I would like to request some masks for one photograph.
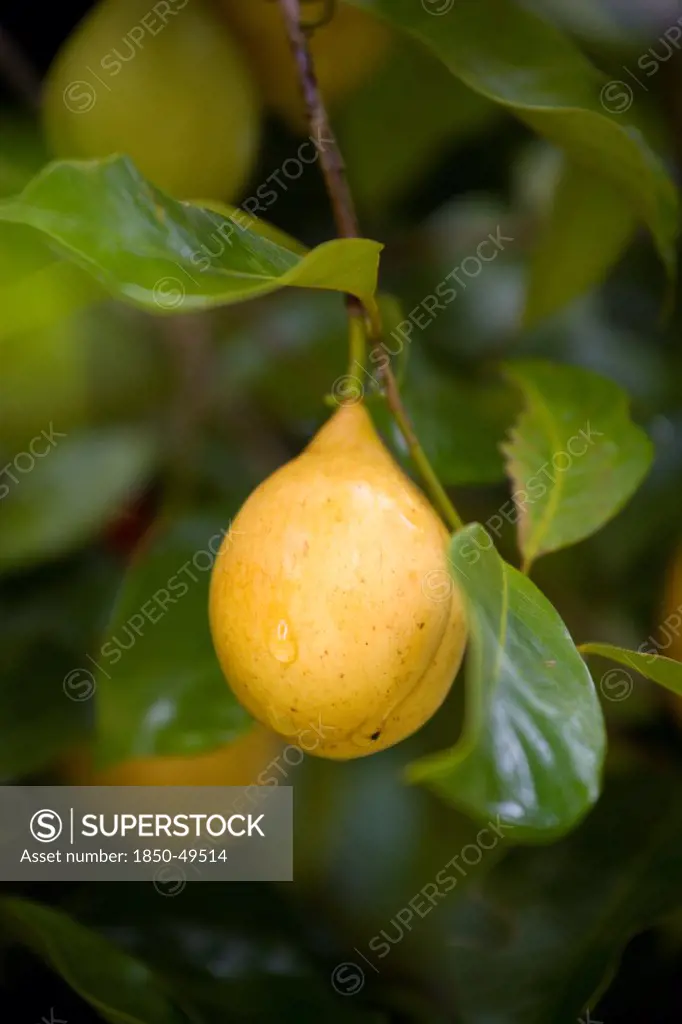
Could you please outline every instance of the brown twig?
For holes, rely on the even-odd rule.
[[[345,164],[331,126],[318,82],[307,36],[301,24],[300,0],[279,0],[290,44],[298,71],[299,79],[311,129],[315,137],[325,141],[320,148],[320,162],[338,233],[341,238],[356,238],[360,236],[359,225],[354,202],[347,180]],[[382,358],[380,376],[386,403],[403,436],[411,457],[446,523],[455,530],[461,528],[463,523],[446,493],[419,442],[402,401],[395,377],[388,361]],[[349,295],[346,299],[349,316],[363,318],[368,326],[371,346],[378,349],[382,344],[382,329],[377,317],[364,307],[358,298]]]
[[[289,40],[296,64],[310,125],[315,138],[324,140],[324,145],[321,149],[320,160],[323,174],[331,202],[339,235],[344,238],[359,238],[359,226],[354,204],[346,176],[345,166],[322,99],[307,36],[301,24],[299,0],[280,0],[285,19]]]

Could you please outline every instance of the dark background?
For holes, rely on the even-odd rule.
[[[424,172],[389,210],[362,209],[364,231],[387,242],[384,282],[411,308],[461,246],[455,232],[441,245],[446,208],[472,218],[472,201],[483,197],[520,229],[521,244],[496,267],[485,294],[472,295],[422,340],[434,365],[464,374],[509,351],[532,352],[598,369],[618,380],[633,395],[635,416],[657,440],[657,463],[649,481],[624,513],[598,536],[537,566],[537,579],[561,611],[575,636],[592,635],[637,646],[660,622],[666,580],[682,530],[682,385],[679,313],[661,322],[662,272],[648,240],[642,234],[600,291],[531,335],[519,336],[507,311],[533,240],[545,172],[528,131],[504,116],[468,137],[454,137],[431,156]],[[342,781],[338,766],[319,768],[310,785],[324,792],[325,813],[312,810],[302,829],[301,845],[315,843],[326,828],[329,852],[321,855],[316,869],[283,891],[268,886],[201,886],[176,913],[202,916],[210,903],[232,950],[242,945],[251,968],[242,975],[246,993],[274,948],[295,948],[305,966],[306,985],[327,984],[329,972],[363,936],[362,905],[376,896],[382,859],[395,853],[406,807],[390,810],[381,769],[366,764],[351,766]],[[610,988],[591,1017],[606,1024],[674,1024],[682,1014],[681,953],[678,925],[646,931],[630,942]],[[22,891],[31,898],[70,909],[87,908],[87,919],[121,938],[128,927],[141,933],[125,938],[129,949],[162,950],[164,926],[158,915],[171,913],[140,886],[40,886]],[[0,960],[0,1020],[35,1024],[44,1017],[82,1024],[101,1019],[62,981],[27,953],[13,948]],[[679,762],[681,745],[674,706],[642,683],[634,706],[606,708],[614,737],[649,758]],[[79,2],[35,6],[6,2],[0,10],[0,24],[41,74],[89,5]],[[362,1009],[380,1005],[397,1022],[451,1020],[448,984],[404,975],[404,966],[392,955],[378,983],[369,978]],[[641,52],[670,20],[672,6],[613,2],[606,9],[616,13],[622,27],[617,40],[586,30],[578,33],[582,44],[607,70]],[[294,455],[325,410],[299,418],[258,401],[266,438],[256,454],[251,449],[231,490],[240,495],[283,459]],[[280,199],[271,219],[310,245],[333,233],[322,185],[314,172]],[[115,585],[123,572],[130,551],[110,543],[110,534],[58,564],[2,583],[6,602],[32,589],[43,590],[55,576],[75,580],[85,560],[97,557]],[[372,842],[353,861],[339,844],[339,824],[329,829],[329,808],[341,819],[350,794],[375,784],[380,796],[370,805],[384,842],[370,870]],[[656,79],[657,100],[666,112],[673,151],[682,138],[680,59],[675,56]],[[269,119],[253,184],[291,152],[292,136],[273,118]],[[463,489],[457,503],[467,515],[484,517],[499,506],[501,488]],[[378,901],[391,912],[422,884],[392,879]],[[447,838],[447,817],[432,797],[419,797],[440,839]],[[142,524],[155,513],[160,482],[155,478],[138,498]],[[282,1021],[275,998],[270,1006],[234,1020]],[[409,748],[413,754],[444,730],[438,725]],[[551,8],[576,31],[569,2]],[[176,954],[193,930],[181,924]],[[6,84],[0,94],[4,107],[16,104]],[[108,583],[98,591],[104,610]],[[304,383],[316,359],[303,366]],[[255,319],[266,304],[253,303]],[[391,756],[373,759],[392,767]],[[401,749],[396,764],[410,759]],[[214,1019],[231,1020],[224,1009]]]

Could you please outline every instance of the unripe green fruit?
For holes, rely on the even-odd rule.
[[[258,145],[260,113],[255,88],[244,60],[219,19],[199,0],[176,0],[150,7],[149,0],[103,0],[82,22],[62,48],[48,74],[44,98],[44,128],[55,155],[67,158],[94,158],[121,152],[131,157],[145,176],[161,189],[180,199],[217,198],[229,201],[237,198],[252,168]]]
[[[266,104],[275,111],[298,133],[307,133],[307,118],[296,67],[285,29],[282,13],[274,0],[221,0],[227,21],[248,55]],[[382,21],[344,3],[336,3],[332,20],[314,29],[311,35],[311,51],[320,88],[326,104],[332,109],[343,101],[366,81],[385,57],[390,43],[390,31]],[[303,7],[304,16],[311,20],[321,13],[322,3]]]

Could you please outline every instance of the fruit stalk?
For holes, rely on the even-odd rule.
[[[359,222],[346,174],[345,164],[336,139],[333,133],[318,83],[313,60],[306,33],[301,23],[300,0],[279,0],[290,44],[298,72],[300,84],[313,137],[324,140],[324,145],[320,147],[320,162],[339,237],[350,238],[360,237]],[[380,359],[382,367],[380,374],[386,403],[404,439],[413,462],[421,476],[434,504],[450,528],[456,530],[462,528],[463,523],[431,465],[417,437],[401,398],[398,386],[390,365]],[[371,347],[381,346],[383,331],[378,311],[366,309],[357,297],[347,295],[346,304],[351,326],[351,339],[357,339],[359,324],[361,319],[369,331]]]

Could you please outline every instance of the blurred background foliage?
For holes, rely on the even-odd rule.
[[[679,810],[682,708],[638,677],[626,690],[600,687],[611,743],[605,795],[577,832],[553,846],[496,851],[398,942],[397,914],[479,828],[420,787],[403,785],[400,771],[414,757],[452,743],[461,719],[461,686],[427,728],[395,750],[350,764],[282,762],[285,783],[295,785],[296,882],[281,886],[191,884],[174,899],[143,885],[3,886],[0,1006],[7,1021],[60,1018],[70,1022],[365,1021],[560,1024],[576,1020],[668,1024],[682,1012],[682,821]],[[112,669],[99,653],[107,639],[120,645],[129,616],[232,519],[249,490],[303,446],[328,413],[323,399],[346,368],[346,319],[339,295],[294,289],[208,313],[158,318],[116,302],[73,264],[59,263],[41,237],[0,224],[0,465],[11,466],[44,431],[57,439],[46,457],[19,460],[0,504],[0,772],[4,781],[55,782],[92,778],[91,758],[136,765],[125,781],[150,780],[149,757],[202,757],[231,743],[244,727],[242,712],[227,700],[205,625],[206,571]],[[534,574],[578,640],[596,638],[636,648],[653,635],[669,655],[682,656],[681,642],[661,625],[682,603],[682,579],[674,574],[682,494],[682,358],[679,308],[665,319],[666,277],[652,243],[604,193],[589,212],[590,226],[573,224],[569,184],[560,247],[553,243],[550,209],[563,172],[561,154],[501,109],[456,81],[428,52],[406,37],[390,36],[370,68],[332,106],[365,236],[383,241],[382,289],[410,311],[497,227],[513,240],[425,329],[415,330],[400,359],[405,398],[424,446],[466,518],[484,521],[508,498],[499,447],[518,409],[518,398],[495,372],[498,360],[527,354],[589,368],[621,383],[657,449],[653,471],[628,507],[596,536],[539,562]],[[526,4],[570,34],[607,74],[619,82],[654,45],[661,68],[634,96],[635,106],[678,181],[682,151],[682,59],[660,39],[681,14],[674,0],[545,0]],[[0,196],[14,195],[54,155],[35,110],[42,76],[89,6],[71,0],[42,10],[21,4],[2,12],[0,24],[35,71],[35,80],[0,36],[4,89],[0,111]],[[266,218],[309,247],[334,236],[319,170],[314,164],[279,190]],[[305,132],[261,82],[262,124],[248,177],[233,195],[192,196],[241,202],[297,151]],[[620,257],[603,284],[562,306],[563,284],[581,280],[594,257],[588,239],[606,236]],[[328,980],[335,965],[347,961],[361,965],[367,982],[356,995],[340,995]],[[217,0],[213,12],[255,72],[253,44]],[[190,66],[184,80],[200,110],[211,88],[210,69]],[[369,940],[385,929],[393,938],[389,955],[368,968]],[[202,764],[205,781],[227,781],[235,764]],[[220,121],[202,126],[209,160]],[[516,559],[511,526],[500,542],[504,555]],[[331,72],[345,58],[331,36]],[[200,778],[179,761],[177,780]],[[277,754],[275,740],[253,769]],[[164,132],[182,132],[170,114]]]

